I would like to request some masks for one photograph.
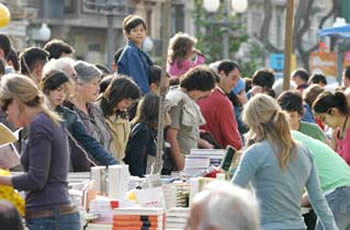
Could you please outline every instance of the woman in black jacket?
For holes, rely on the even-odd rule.
[[[158,95],[151,93],[147,93],[138,105],[136,115],[132,122],[131,132],[129,138],[126,149],[125,154],[124,162],[128,164],[131,175],[136,176],[142,177],[146,174],[150,173],[152,164],[155,162],[156,157],[157,129],[158,121],[159,105],[160,99]],[[165,120],[168,118],[165,116]]]

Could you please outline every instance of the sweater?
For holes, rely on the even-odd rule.
[[[25,171],[24,173],[13,177],[12,182],[15,189],[26,191],[26,211],[32,211],[46,210],[53,207],[70,203],[67,179],[69,168],[69,153],[67,136],[63,125],[56,126],[50,118],[45,113],[39,113],[30,124],[28,142],[21,156],[21,162]]]
[[[290,162],[286,170],[281,170],[278,157],[274,150],[275,148],[266,140],[254,144],[244,151],[242,158],[233,177],[232,182],[245,188],[251,181],[260,202],[261,218],[261,223],[262,229],[270,230],[293,229],[305,229],[304,222],[301,213],[301,198],[306,187],[312,205],[325,229],[330,230],[337,229],[333,215],[322,192],[316,168],[313,159],[309,150],[298,144],[295,151],[297,158],[292,157]]]
[[[216,88],[214,92],[208,97],[203,99],[198,102],[202,113],[207,123],[203,125],[200,128],[209,132],[213,135],[215,139],[222,147],[226,148],[227,145],[230,145],[237,149],[242,149],[242,142],[234,112],[234,109],[230,101],[221,89]]]

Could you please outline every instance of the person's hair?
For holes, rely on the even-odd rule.
[[[49,95],[49,92],[55,90],[65,83],[69,83],[70,81],[68,77],[65,73],[58,71],[56,71],[52,72],[41,79],[40,86],[40,87],[45,95]]]
[[[123,27],[124,33],[129,34],[131,30],[135,28],[140,25],[143,25],[144,29],[147,30],[147,27],[145,22],[143,18],[139,16],[135,15],[128,15],[128,16],[124,18],[123,23]]]
[[[113,79],[117,77],[117,75],[112,74],[110,75],[105,76],[103,79],[102,78],[99,84],[99,88],[100,88],[99,92],[100,94],[104,93],[107,88]]]
[[[153,65],[149,67],[149,75],[148,73],[149,79],[148,79],[149,81],[149,85],[153,84],[151,83],[160,84],[161,78],[161,67],[156,65]]]
[[[159,96],[153,93],[147,93],[141,100],[138,105],[135,117],[132,121],[131,123],[134,124],[141,122],[151,128],[156,128],[157,124],[158,124],[159,104],[160,100]]]
[[[124,99],[126,99],[130,98],[134,100],[140,98],[141,94],[141,92],[139,88],[135,82],[130,78],[126,76],[119,75],[116,77],[114,77],[106,89],[101,99],[101,108],[103,113],[105,117],[111,116],[111,115],[115,114],[115,109],[117,104]]]
[[[60,58],[62,54],[72,54],[76,51],[70,45],[65,42],[61,40],[55,39],[53,39],[45,44],[44,49],[45,50],[49,53],[49,59],[56,58],[54,59],[58,59]]]
[[[16,70],[14,71],[18,71],[20,70],[19,59],[18,61],[18,56],[15,50],[11,48],[10,52],[7,58],[7,61],[11,61],[14,69]]]
[[[108,75],[112,73],[108,67],[104,65],[100,64],[95,64],[95,67],[101,71],[103,77],[103,75]]]
[[[296,70],[292,73],[292,77],[293,79],[297,76],[302,80],[307,83],[309,79],[309,72],[308,74],[307,70],[300,68]]]
[[[187,56],[187,53],[196,45],[197,41],[197,39],[185,33],[179,32],[172,37],[169,42],[168,55],[168,64],[173,64],[176,60],[178,65],[181,69],[182,65],[182,64],[185,60]]]
[[[43,69],[43,77],[49,74],[54,71],[59,71],[63,72],[69,77],[73,80],[75,81],[77,76],[76,75],[72,76],[67,71],[67,69],[70,69],[75,72],[74,66],[75,62],[72,58],[68,57],[64,57],[62,58],[56,59],[52,59],[48,62],[45,65]]]
[[[302,117],[304,113],[303,103],[303,100],[301,94],[297,91],[296,91],[291,90],[283,92],[278,98],[277,101],[281,108],[286,111],[289,112],[298,112]]]
[[[276,97],[280,97],[279,96],[283,91],[283,83],[284,79],[283,78],[279,78],[281,79],[276,80],[273,85],[272,88],[274,90]],[[297,87],[294,81],[290,81],[289,88],[289,90],[293,90],[297,88]]]
[[[313,103],[315,101],[318,96],[319,95],[325,91],[322,87],[317,84],[313,84],[304,90],[303,95],[304,100],[311,108]]]
[[[337,108],[344,116],[349,115],[349,110],[347,101],[346,97],[343,92],[336,92],[333,94],[329,92],[324,92],[318,96],[314,102],[312,106],[314,111],[317,113],[327,113],[333,108]]]
[[[245,91],[248,92],[252,89],[252,80],[248,78],[243,79],[245,80]]]
[[[262,69],[255,71],[255,72],[252,77],[252,84],[255,85],[263,87],[264,90],[268,89],[272,89],[272,87],[275,81],[275,75],[273,70],[264,68],[266,69]]]
[[[5,60],[7,59],[11,49],[11,42],[8,36],[2,33],[0,33],[0,50],[1,48],[4,52],[4,56]]]
[[[263,94],[258,94],[249,100],[244,109],[243,112],[242,120],[250,129],[248,133],[248,139],[254,136],[258,137],[260,141],[266,140],[272,144],[275,148],[274,149],[275,153],[279,160],[279,165],[282,170],[286,170],[290,162],[291,156],[294,155],[296,156],[295,148],[296,144],[291,134],[289,127],[288,116],[286,112],[282,111],[275,99],[267,95]]]
[[[350,66],[346,66],[344,69],[343,73],[344,77],[350,80]]]
[[[0,58],[0,76],[3,76],[5,73],[5,64],[4,60]]]
[[[215,77],[213,71],[208,68],[209,67],[203,66],[197,66],[186,72],[186,74],[181,78],[180,83],[180,87],[185,89],[188,91],[197,90],[201,91],[205,91],[212,90],[215,86]]]
[[[220,73],[221,71],[225,71],[224,72],[226,76],[232,71],[236,69],[238,69],[241,73],[241,69],[239,65],[239,64],[231,60],[222,60],[218,66],[217,71],[217,73]]]
[[[0,91],[0,103],[3,109],[6,110],[6,108],[9,104],[15,98],[28,107],[32,107],[39,108],[58,126],[61,119],[58,114],[48,108],[44,101],[44,97],[42,93],[38,87],[32,79],[20,74],[8,74],[3,76],[1,80]]]
[[[120,48],[115,52],[114,57],[114,62],[116,66],[120,57],[123,52],[124,48],[122,48],[124,47]]]
[[[84,61],[78,61],[74,63],[74,68],[77,73],[77,79],[78,83],[82,83],[83,84],[87,83],[96,78],[98,78],[100,79],[102,75],[102,72],[94,65]]]
[[[26,75],[31,74],[37,64],[45,64],[49,55],[50,54],[46,51],[40,48],[35,47],[31,47],[26,49],[20,55],[20,66],[21,74]]]
[[[2,229],[15,230],[23,230],[24,228],[23,224],[22,219],[18,211],[15,206],[6,200],[0,200],[0,225]]]
[[[321,83],[325,85],[327,85],[327,80],[325,76],[326,75],[324,75],[320,73],[314,73],[310,78],[308,84],[317,84]]]
[[[205,188],[206,189],[195,196],[193,203],[203,208],[203,213],[200,219],[199,226],[199,230],[209,229],[211,226],[218,230],[229,230],[233,229],[246,230],[256,230],[260,229],[259,210],[259,205],[257,199],[247,190],[239,187],[228,182],[220,181],[216,181],[208,184]]]

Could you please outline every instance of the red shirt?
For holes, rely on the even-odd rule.
[[[242,148],[242,142],[240,134],[238,130],[238,126],[236,121],[234,112],[233,105],[221,89],[216,88],[214,92],[208,97],[203,99],[198,102],[202,113],[207,123],[199,128],[211,132],[217,142],[225,148],[228,145],[230,145],[237,149],[237,150]]]

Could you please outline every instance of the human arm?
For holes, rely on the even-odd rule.
[[[254,146],[252,146],[246,150],[242,155],[241,159],[235,172],[231,182],[245,188],[254,177],[259,167],[259,162],[258,160],[262,158],[260,157],[261,158],[256,157],[260,155],[260,150]]]
[[[52,142],[54,137],[51,129],[54,128],[45,122],[35,121],[30,127],[30,133],[27,146],[24,154],[28,154],[29,162],[28,171],[21,174],[12,177],[12,183],[14,187],[19,190],[38,191],[44,188],[46,184],[50,170],[52,149]]]
[[[120,58],[118,62],[118,72],[122,74],[124,74],[132,78],[137,84],[141,89],[144,94],[148,92],[149,92],[149,87],[148,74],[146,71],[149,67],[144,65],[149,65],[139,56],[144,54],[140,54],[136,53],[139,51],[132,49],[128,48],[123,54]]]
[[[217,107],[220,108],[216,110],[218,120],[218,124],[220,127],[221,135],[223,138],[223,147],[227,147],[225,146],[230,145],[232,146],[238,150],[242,148],[242,143],[241,136],[238,129],[238,125],[235,116],[233,107],[231,103],[227,100],[226,100],[222,102],[223,103]]]
[[[312,160],[312,166],[310,174],[306,184],[306,189],[308,193],[310,203],[311,203],[313,208],[317,215],[324,229],[331,230],[333,229],[336,230],[338,229],[335,222],[333,215],[323,194],[320,185],[320,183],[316,167],[310,155],[310,159]]]
[[[179,144],[177,140],[178,130],[174,128],[168,128],[166,135],[166,139],[170,144],[171,145],[170,150],[173,161],[174,160],[177,170],[182,170],[184,167],[184,157],[180,150]]]
[[[75,140],[77,140],[79,145],[84,148],[84,150],[90,154],[93,158],[103,165],[110,165],[119,164],[119,159],[115,159],[112,155],[112,154],[107,152],[103,146],[94,138],[88,133],[84,125],[80,119],[78,118],[76,114],[73,114],[74,118],[67,125],[67,127],[70,133],[71,133]]]

